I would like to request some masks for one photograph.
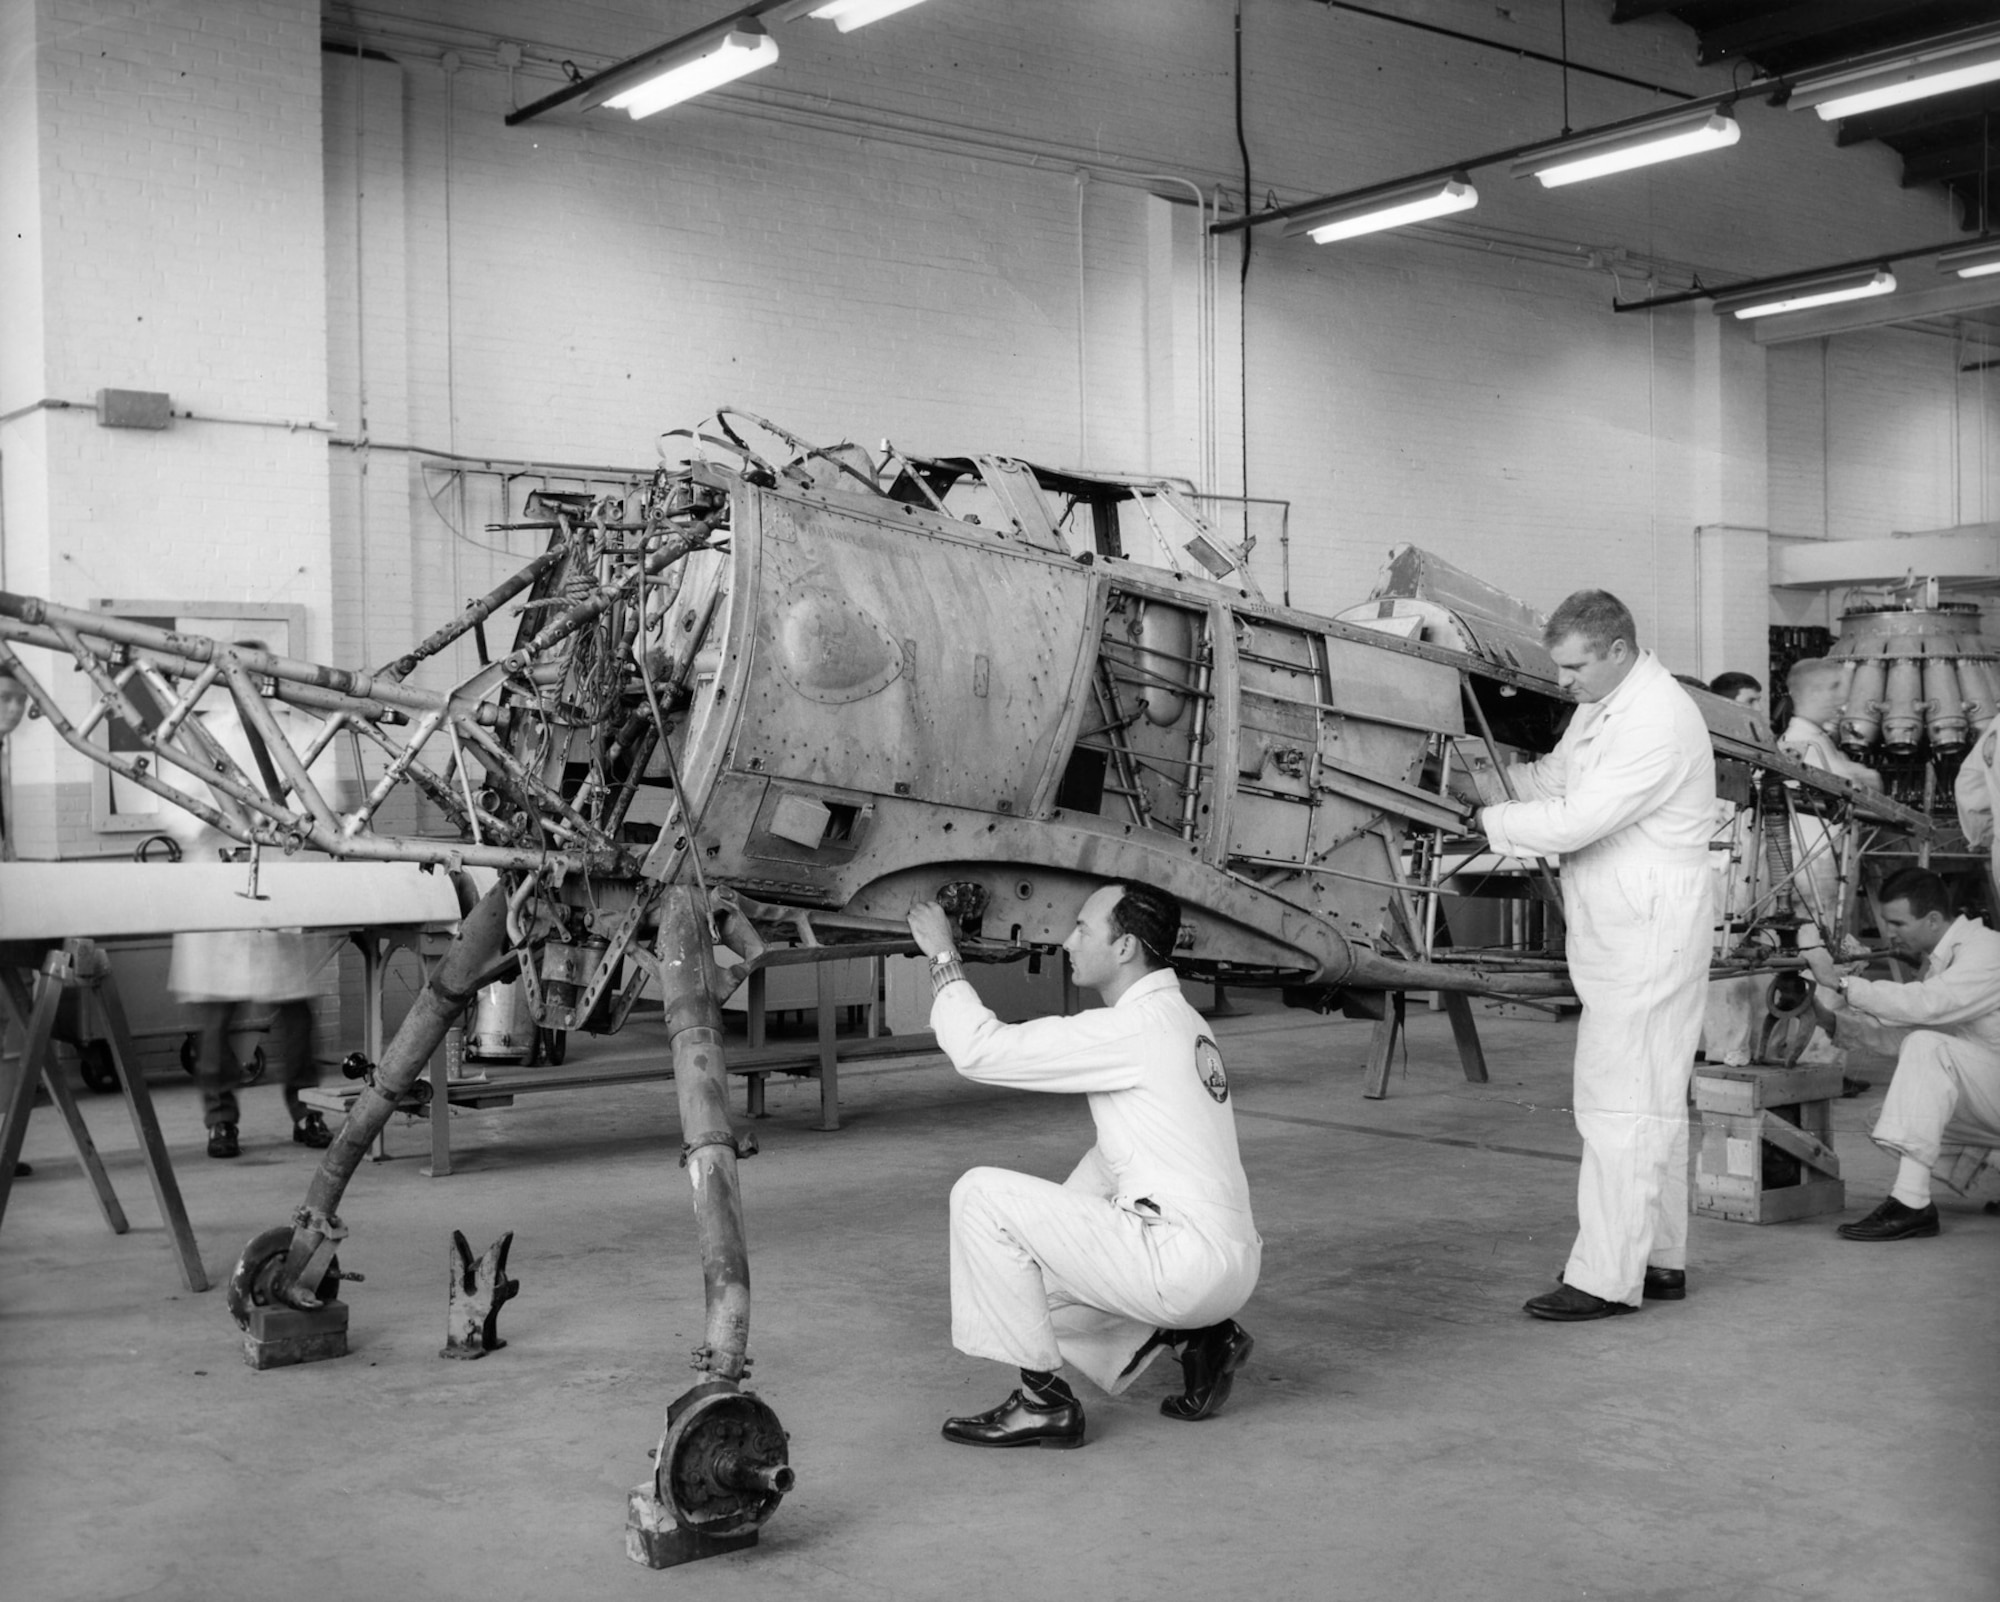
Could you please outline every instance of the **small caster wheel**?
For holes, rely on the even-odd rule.
[[[567,1047],[567,1029],[547,1028],[537,1026],[537,1041],[541,1058],[551,1065],[560,1066],[565,1062]]]
[[[111,1094],[119,1091],[119,1081],[115,1063],[109,1043],[103,1040],[91,1040],[79,1048],[79,1071],[85,1085],[92,1091],[99,1094]]]

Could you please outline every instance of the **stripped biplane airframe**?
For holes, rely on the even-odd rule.
[[[1140,879],[1173,891],[1187,911],[1175,965],[1234,986],[1271,985],[1318,1006],[1411,989],[1524,997],[1567,993],[1559,952],[1453,946],[1439,916],[1440,893],[1480,848],[1463,837],[1472,806],[1510,756],[1550,749],[1569,707],[1527,608],[1413,549],[1400,552],[1374,599],[1338,620],[1269,603],[1176,482],[1095,477],[990,457],[926,459],[811,446],[759,420],[724,411],[708,430],[671,435],[687,453],[631,499],[534,496],[526,517],[547,529],[547,550],[408,654],[371,672],[337,669],[14,595],[0,596],[0,650],[65,743],[252,848],[495,871],[339,1130],[291,1226],[257,1237],[232,1282],[233,1297],[313,1307],[343,1231],[335,1210],[361,1159],[479,987],[518,966],[541,1026],[617,1030],[648,980],[663,1000],[704,1260],[707,1320],[698,1384],[673,1405],[657,1471],[659,1499],[683,1527],[725,1536],[756,1530],[791,1482],[777,1420],[744,1390],[750,1295],[716,1004],[735,984],[713,950],[893,941],[914,898],[941,896],[960,920],[968,953],[995,958],[1059,945],[1089,889],[1104,879]],[[1698,692],[1726,772],[1756,821],[1735,840],[1786,836],[1784,812],[1805,804],[1863,825],[1834,832],[1846,906],[1867,827],[1927,839],[1925,817],[1783,758],[1749,710]],[[1801,914],[1791,879],[1752,850],[1729,917],[1735,966],[1767,964]],[[469,631],[518,601],[514,646],[447,691],[413,687],[412,672]],[[204,732],[194,706],[219,685],[269,751],[270,771],[247,775]],[[77,663],[98,692],[87,716],[71,720],[21,655],[27,646]],[[308,776],[325,744],[345,737],[367,752],[357,803],[342,810]],[[412,785],[450,825],[439,838],[379,833],[383,804]],[[265,702],[272,695],[323,719],[311,746],[294,750]],[[664,827],[626,821],[642,785],[672,792]],[[113,751],[111,726],[127,729],[146,754]]]

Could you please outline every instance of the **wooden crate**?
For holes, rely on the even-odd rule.
[[[1700,1215],[1754,1223],[1770,1223],[1837,1212],[1845,1207],[1844,1187],[1832,1141],[1831,1106],[1841,1093],[1841,1071],[1835,1064],[1793,1068],[1700,1066],[1694,1077],[1694,1099],[1701,1126],[1692,1143],[1693,1211]]]

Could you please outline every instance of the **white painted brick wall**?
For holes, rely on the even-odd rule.
[[[997,449],[1060,462],[1194,472],[1185,387],[1184,316],[1164,317],[1144,198],[1100,181],[1084,185],[1082,233],[1087,419],[1078,419],[1078,184],[1058,163],[1043,171],[741,114],[758,103],[787,115],[822,98],[883,123],[941,125],[1237,184],[1229,9],[1192,0],[934,4],[844,38],[814,24],[782,28],[780,66],[723,96],[645,121],[567,112],[507,130],[507,80],[480,50],[481,35],[597,66],[706,18],[700,7],[465,5],[401,0],[395,38],[407,117],[364,129],[370,187],[389,148],[402,153],[403,259],[367,268],[405,270],[410,439],[526,458],[645,463],[654,433],[732,401],[813,437],[893,438],[916,449]],[[1262,230],[1248,280],[1247,430],[1238,409],[1236,239],[1222,249],[1222,490],[1248,492],[1291,499],[1294,600],[1330,610],[1358,597],[1391,544],[1422,542],[1546,606],[1583,581],[1618,589],[1676,666],[1696,665],[1696,522],[1757,495],[1715,461],[1715,395],[1701,393],[1692,333],[1706,306],[1620,317],[1607,276],[1399,235],[1328,250]],[[1292,0],[1251,0],[1245,15],[1246,115],[1258,199],[1327,192],[1558,131],[1561,87],[1555,68]],[[1495,167],[1478,175],[1485,232],[1626,248],[1746,277],[1941,234],[1942,197],[1900,190],[1886,150],[1837,151],[1818,119],[1745,106],[1745,142],[1728,154],[1550,194]],[[1840,527],[1863,528],[1887,506],[1950,503],[1956,418],[1923,407],[1831,479]],[[470,593],[466,548],[412,492],[407,527],[383,529],[369,500],[371,540],[408,543],[414,617],[403,619],[401,591],[369,582],[371,641],[434,627]],[[1613,29],[1597,8],[1569,19],[1576,59],[1699,92],[1727,81],[1692,67],[1691,35],[1662,22]],[[1557,47],[1554,11],[1464,4],[1418,6],[1425,18],[1548,51]],[[1771,521],[1796,505],[1794,387],[1776,382],[1768,401]],[[1854,417],[1900,404],[1909,387],[1860,340],[1840,371]],[[1570,120],[1579,127],[1645,109],[1643,91],[1573,76]],[[333,199],[330,252],[337,351],[355,263]],[[355,184],[350,124],[326,150],[330,197]],[[330,104],[351,93],[352,62],[327,59]],[[426,28],[465,58],[449,86]],[[524,72],[518,101],[554,86]]]
[[[9,27],[32,17],[34,50],[9,64],[34,119],[36,159],[25,174],[10,153],[8,212],[32,207],[42,239],[38,299],[8,305],[9,330],[29,322],[44,343],[39,368],[22,399],[91,400],[102,387],[167,391],[176,407],[219,419],[323,419],[326,405],[319,15],[309,0],[168,0],[140,5],[86,0],[12,0]],[[236,423],[178,420],[165,432],[100,428],[90,410],[43,411],[0,430],[6,461],[8,582],[76,607],[97,598],[284,602],[307,606],[309,650],[328,651],[332,581],[324,434]],[[12,743],[13,817],[21,850],[85,855],[126,848],[130,840],[93,837],[88,825],[89,768],[33,723]],[[49,680],[68,710],[82,708],[86,681],[65,669]]]
[[[2000,515],[2000,489],[1992,470],[2000,460],[2000,388],[1985,371],[1959,371],[1983,358],[1981,349],[1934,333],[1883,329],[1773,347],[1770,353],[1771,528],[1781,534],[1856,539],[1984,521]]]

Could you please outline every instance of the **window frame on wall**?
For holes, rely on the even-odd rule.
[[[307,659],[307,609],[303,604],[165,600],[104,599],[90,602],[93,611],[162,628],[208,636],[228,644],[247,639],[261,640],[272,654]],[[107,767],[92,763],[91,826],[99,834],[124,835],[159,832],[161,809],[172,804],[137,786],[124,783]],[[143,754],[145,750],[119,721],[111,719],[105,731],[109,745],[122,754]],[[203,709],[219,706],[230,697],[226,686],[213,686],[199,705]],[[137,703],[150,706],[150,693],[136,677],[128,688]]]

